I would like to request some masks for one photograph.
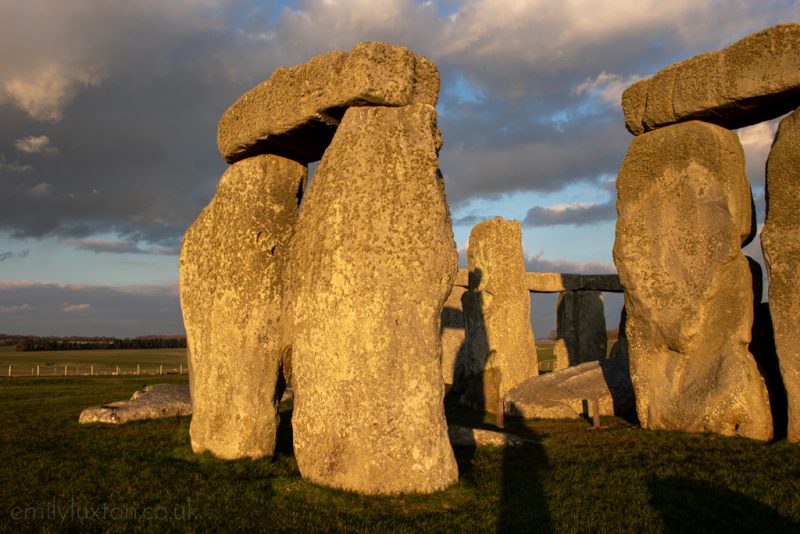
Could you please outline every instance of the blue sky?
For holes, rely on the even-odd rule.
[[[433,60],[441,68],[442,88],[438,110],[445,144],[440,157],[453,217],[457,246],[463,251],[473,224],[496,215],[521,220],[528,269],[568,272],[613,272],[615,175],[631,137],[624,128],[618,96],[627,85],[679,60],[726,45],[766,26],[800,19],[797,3],[785,1],[518,1],[307,0],[287,1],[223,0],[143,0],[132,2],[27,0],[0,4],[0,259],[0,332],[126,336],[182,332],[177,292],[177,255],[182,234],[212,196],[225,165],[216,151],[216,124],[223,111],[244,91],[266,78],[277,66],[295,64],[335,48],[347,50],[361,40],[384,40],[407,46]],[[775,127],[774,121],[740,131],[760,219],[763,223],[763,167]],[[537,297],[533,322],[538,336],[554,327],[554,299]],[[619,297],[608,299],[609,317],[618,316]],[[761,259],[757,242],[747,251]]]

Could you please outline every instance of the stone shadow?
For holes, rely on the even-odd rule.
[[[776,511],[744,494],[704,482],[683,478],[669,478],[652,480],[648,483],[652,506],[657,510],[665,524],[665,532],[695,532],[699,533],[714,532],[748,532],[795,533],[800,531],[800,525],[781,515]]]
[[[462,298],[465,322],[465,340],[458,355],[456,369],[463,371],[470,368],[470,374],[458,376],[445,398],[445,412],[448,424],[488,430],[508,432],[527,439],[528,443],[518,447],[505,447],[502,452],[502,468],[501,493],[498,514],[497,533],[534,532],[547,534],[552,531],[551,520],[542,481],[549,464],[539,435],[527,428],[521,419],[509,418],[501,430],[486,421],[486,403],[484,387],[496,387],[496,384],[484,384],[484,369],[477,369],[469,362],[466,345],[472,344],[470,348],[482,354],[488,354],[488,342],[485,330],[479,330],[470,340],[469,333],[469,314],[480,320],[480,326],[484,324],[480,298],[473,298],[469,312],[466,305],[467,291]],[[454,450],[460,478],[474,481],[473,460],[477,452],[476,447],[456,446]],[[479,268],[469,272],[469,288],[478,288],[483,274]],[[462,404],[461,397],[468,389],[473,401],[472,409]]]
[[[754,317],[751,340],[749,348],[765,381],[768,392],[773,423],[773,440],[778,440],[786,438],[788,429],[788,404],[787,395],[781,372],[775,344],[772,320],[768,303],[762,302],[763,284],[762,271],[760,265],[750,257],[746,257],[750,268],[753,284],[754,310]]]

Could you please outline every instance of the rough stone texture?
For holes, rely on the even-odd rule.
[[[569,352],[566,341],[565,339],[556,338],[553,345],[554,362],[552,371],[556,371],[568,368],[570,365],[569,356]]]
[[[525,271],[522,249],[520,223],[497,217],[477,224],[472,230],[469,241],[468,259],[470,288],[462,297],[466,326],[466,358],[464,370],[466,390],[461,398],[462,403],[480,410],[496,412],[498,399],[514,386],[530,377],[538,374],[537,356],[530,316],[530,297],[525,282]]]
[[[464,363],[465,354],[463,349],[465,337],[465,323],[461,298],[466,289],[458,286],[454,286],[444,305],[442,312],[441,338],[442,352],[442,370],[444,382],[448,384],[454,384],[454,378],[456,374],[456,367]]]
[[[640,80],[627,88],[622,95],[622,105],[626,128],[634,135],[639,135],[645,132],[642,122],[644,116],[647,99],[648,86],[651,80]]]
[[[800,104],[800,24],[778,24],[749,36],[722,50],[701,54],[661,70],[650,79],[633,85],[623,95],[622,101],[627,127],[634,134],[682,121],[702,120],[732,129],[750,125],[777,117],[792,110]],[[641,115],[642,92],[646,92],[646,106]]]
[[[593,415],[591,408],[593,399],[598,399],[600,416],[629,416],[635,414],[635,404],[627,360],[621,359],[589,362],[554,372],[531,378],[518,385],[505,395],[505,411],[510,415],[522,416],[527,419],[537,418],[546,419],[578,418]]]
[[[472,447],[510,447],[523,445],[527,440],[515,435],[506,433],[487,430],[470,428],[457,425],[450,425],[448,428],[449,438],[452,446]]]
[[[629,357],[628,341],[626,332],[627,312],[623,305],[620,316],[620,320],[618,330],[618,337],[609,354],[609,359],[619,359],[621,358],[628,359]]]
[[[624,292],[620,284],[618,274],[605,274],[591,275],[543,272],[525,272],[525,284],[529,292],[546,293],[554,293],[566,291],[589,291]],[[468,269],[459,269],[454,285],[467,288],[469,286],[468,275]]]
[[[222,176],[215,197],[185,234],[180,261],[180,294],[188,345],[194,412],[190,430],[192,449],[198,453],[207,450],[218,457],[227,459],[264,457],[273,454],[278,417],[275,397],[281,357],[281,314],[284,271],[289,243],[297,216],[298,201],[307,173],[305,166],[277,156],[255,156],[235,164]]]
[[[797,203],[800,192],[800,109],[781,121],[768,159],[766,180],[768,201],[766,221],[761,236],[762,247],[769,276],[769,310],[773,324],[774,338],[782,376],[788,400],[788,440],[800,442],[800,286],[797,281],[800,270],[800,211]]]
[[[564,341],[569,367],[585,362],[605,359],[607,352],[607,337],[604,306],[602,293],[595,291],[566,291],[559,294],[557,305],[557,338]]]
[[[302,162],[319,160],[332,138],[341,118],[348,107],[369,105],[384,106],[402,106],[414,103],[436,105],[440,83],[438,70],[433,63],[406,48],[382,42],[364,42],[356,45],[350,53],[334,51],[313,58],[306,63],[287,68],[278,68],[271,77],[243,95],[223,114],[218,127],[218,147],[223,159],[231,163],[255,154],[274,153]]]
[[[707,123],[693,121],[663,128],[634,138],[617,176],[618,212],[614,258],[625,293],[631,371],[640,422],[644,428],[715,432],[766,440],[773,434],[766,386],[748,349],[753,321],[753,294],[749,266],[740,248],[751,232],[751,198],[741,146],[735,133]]]
[[[187,416],[192,414],[191,402],[188,385],[182,384],[155,384],[136,391],[128,401],[118,401],[87,408],[82,411],[79,417],[79,424],[98,423],[121,424],[133,421],[178,416]]]
[[[443,489],[457,480],[457,468],[448,438],[444,414],[440,335],[442,309],[457,272],[456,252],[437,154],[439,138],[435,108],[422,104],[399,108],[361,107],[348,109],[308,189],[292,245],[293,345],[292,352],[295,399],[293,418],[294,450],[302,476],[315,483],[366,493],[429,492]]]

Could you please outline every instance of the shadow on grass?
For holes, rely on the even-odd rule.
[[[711,485],[705,482],[681,478],[667,478],[648,482],[652,503],[666,525],[666,532],[746,532],[795,533],[800,532],[800,525],[782,516],[774,510],[759,502],[743,494],[724,488]]]
[[[499,481],[499,489],[489,485],[486,490],[489,494],[494,488],[499,494],[499,508],[497,512],[497,533],[533,532],[546,533],[552,532],[550,513],[542,483],[550,467],[541,440],[541,436],[526,427],[521,419],[507,418],[504,431],[525,438],[529,443],[519,447],[507,447],[502,450],[502,471]],[[494,431],[499,430],[486,420],[487,414],[476,412],[459,404],[459,393],[451,390],[445,397],[445,407],[448,424],[454,424],[472,428]],[[454,451],[459,470],[459,477],[480,487],[485,483],[486,473],[477,472],[484,466],[475,466],[478,461],[476,447],[455,446]]]

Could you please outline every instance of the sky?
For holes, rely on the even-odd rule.
[[[795,1],[647,0],[466,0],[169,0],[0,0],[0,332],[43,335],[135,335],[183,333],[178,294],[178,254],[183,234],[212,196],[226,166],[215,147],[218,118],[243,92],[267,78],[277,66],[290,66],[334,49],[348,50],[359,41],[382,40],[408,47],[438,64],[443,82],[437,111],[444,142],[440,159],[462,264],[470,230],[477,222],[497,215],[523,223],[523,244],[527,270],[585,273],[613,273],[615,176],[632,137],[625,129],[619,97],[624,88],[672,63],[728,44],[775,23],[800,20],[800,8]],[[764,217],[764,165],[777,123],[772,121],[740,130],[760,226]],[[534,296],[532,316],[536,336],[546,336],[555,325],[555,297]],[[608,323],[617,322],[622,296],[606,296]],[[745,250],[761,261],[758,240]]]

